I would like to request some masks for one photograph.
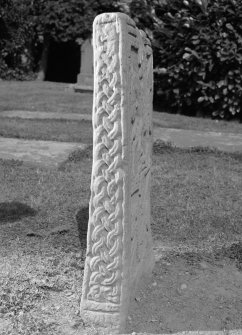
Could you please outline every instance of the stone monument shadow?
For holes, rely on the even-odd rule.
[[[76,212],[75,216],[75,220],[77,224],[78,234],[82,249],[86,249],[87,235],[88,224],[89,216],[89,206],[87,205],[88,206],[83,206]]]

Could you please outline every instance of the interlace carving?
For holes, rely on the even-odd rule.
[[[98,66],[95,73],[98,87],[98,94],[96,100],[96,108],[94,112],[94,158],[92,188],[92,197],[90,211],[90,217],[92,248],[86,252],[93,254],[90,263],[90,273],[89,287],[87,293],[87,298],[93,301],[119,303],[120,297],[120,286],[122,259],[123,193],[122,152],[121,109],[120,111],[120,75],[119,52],[119,38],[115,21],[104,25],[99,24],[99,29],[96,33],[96,41],[97,62]]]

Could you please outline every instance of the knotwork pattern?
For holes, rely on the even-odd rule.
[[[121,87],[119,49],[119,32],[115,21],[109,22],[101,23],[96,27],[94,43],[96,52],[95,57],[95,74],[97,82],[93,120],[94,134],[93,164],[90,209],[90,217],[89,222],[91,243],[87,252],[90,256],[89,271],[89,280],[87,290],[87,299],[92,301],[103,302],[120,303],[122,261],[123,211],[123,193],[124,181],[122,153],[121,105]]]

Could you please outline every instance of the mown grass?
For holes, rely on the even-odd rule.
[[[12,119],[4,118],[0,118],[0,136],[12,138],[30,139],[39,140],[45,140],[63,142],[76,142],[88,144],[92,144],[92,122],[83,120],[81,121],[55,120],[29,120],[17,118]]]
[[[13,161],[0,161],[0,173],[1,187],[0,202],[18,201],[27,205],[35,211],[36,215],[9,222],[1,220],[0,249],[1,264],[0,279],[0,326],[0,333],[4,335],[71,334],[84,328],[79,312],[84,256],[79,233],[85,231],[87,217],[75,218],[80,209],[85,209],[88,205],[92,158],[90,149],[85,155],[74,154],[57,169],[36,168]],[[187,250],[205,250],[209,252],[225,244],[241,240],[242,228],[241,222],[242,212],[241,200],[242,190],[241,154],[228,154],[204,149],[188,150],[176,149],[158,141],[154,146],[151,201],[152,207],[152,232],[156,245],[181,245]]]
[[[0,334],[7,334],[69,334],[72,328],[77,326],[79,321],[75,322],[77,315],[81,293],[82,274],[84,257],[82,247],[82,242],[79,237],[80,226],[87,227],[86,217],[77,221],[75,218],[79,209],[88,207],[90,180],[91,161],[88,152],[84,161],[80,161],[77,154],[71,155],[69,161],[60,165],[57,170],[42,168],[37,168],[25,165],[20,162],[8,161],[0,161],[0,167],[1,191],[0,202],[6,204],[15,201],[21,210],[20,202],[35,210],[35,216],[22,218],[20,210],[18,219],[8,221],[3,217],[0,221],[1,228],[0,241]],[[15,218],[17,210],[15,205]]]
[[[92,94],[88,93],[76,94],[69,84],[48,82],[44,82],[32,81],[28,82],[10,81],[0,81],[0,112],[6,110],[19,110],[52,112],[67,113],[78,113],[89,114],[92,110]]]
[[[92,110],[93,97],[91,93],[74,93],[69,84],[46,82],[37,82],[39,81],[27,82],[1,81],[0,84],[0,117],[1,115],[1,111],[10,110],[23,110],[36,112],[37,111],[47,112],[70,113],[91,114]],[[242,133],[242,124],[240,124],[236,121],[229,122],[225,121],[219,121],[202,118],[189,117],[181,115],[165,113],[160,107],[161,112],[153,112],[154,125],[167,128],[188,129],[203,131],[232,132],[230,133]],[[26,127],[29,126],[39,129],[38,125],[43,125],[37,121],[33,121],[29,124],[26,120]],[[9,126],[15,129],[15,123],[20,121],[18,119],[8,121]],[[0,129],[0,133],[4,133],[4,125],[1,126],[5,121],[1,118]],[[60,133],[62,130],[62,123],[56,123],[60,128]],[[39,136],[37,131],[37,136]]]
[[[206,131],[222,132],[240,134],[242,133],[242,125],[236,120],[229,121],[221,120],[213,120],[209,118],[195,117],[190,117],[182,115],[176,114],[172,114],[165,112],[153,112],[153,118],[155,126],[159,126],[165,128],[185,129],[188,130]]]
[[[17,161],[0,161],[0,178],[1,182],[0,209],[0,335],[7,335],[69,335],[84,329],[79,309],[84,261],[84,251],[92,160],[90,149],[83,153],[77,151],[70,155],[68,160],[55,169],[36,167]],[[151,199],[152,211],[152,231],[156,246],[175,251],[185,250],[193,254],[200,253],[202,258],[205,251],[211,255],[226,246],[242,239],[242,208],[241,204],[242,188],[241,168],[242,154],[227,154],[214,150],[199,148],[186,150],[174,148],[158,141],[154,146]],[[59,112],[91,113],[92,94],[79,94],[71,92],[66,84],[27,82],[0,82],[0,113],[4,110],[23,110]],[[0,118],[0,136],[91,143],[92,139],[91,123],[86,121],[28,120]],[[165,127],[241,133],[241,125],[237,123],[219,122],[154,112],[154,117],[161,127]],[[93,330],[90,334],[98,334]]]
[[[153,225],[153,232],[157,239],[164,238],[164,241],[184,243],[192,244],[197,246],[222,241],[220,242],[231,241],[235,236],[239,237],[242,232],[242,222],[241,218],[242,210],[241,202],[242,192],[241,166],[242,162],[242,154],[228,154],[215,150],[211,150],[207,148],[180,149],[162,145],[161,141],[157,141],[154,147],[156,154],[153,159],[153,181],[151,197]]]

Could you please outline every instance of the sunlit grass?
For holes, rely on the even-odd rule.
[[[92,114],[93,93],[76,93],[71,89],[69,84],[46,82],[40,82],[36,81],[30,82],[0,81],[0,117],[1,111],[12,110],[34,111],[64,113],[69,113]],[[230,122],[191,117],[175,114],[171,114],[167,113],[160,108],[160,112],[153,112],[154,125],[167,128],[188,129],[203,131],[212,131],[238,133],[242,133],[242,125],[235,121]],[[37,121],[27,121],[25,128],[31,126],[36,130],[45,125]],[[9,125],[8,129],[12,128],[16,130],[16,123],[23,124],[25,121],[20,121],[16,120],[9,120],[7,124]],[[59,133],[63,133],[63,128],[61,123],[56,122],[56,128],[59,128]],[[2,135],[7,136],[3,126],[0,129]],[[17,136],[16,132],[8,130],[11,136]],[[75,129],[79,126],[78,122],[72,124],[76,124]],[[6,125],[6,120],[1,119],[1,124],[3,120]],[[39,136],[37,131],[37,136]]]
[[[88,206],[91,169],[91,150],[84,158],[77,152],[57,169],[35,168],[19,163],[1,161],[0,166],[1,192],[0,201],[20,201],[27,204],[37,212],[36,216],[21,219],[14,222],[1,222],[1,242],[0,255],[1,259],[0,280],[1,286],[0,320],[7,319],[11,321],[5,328],[11,330],[1,333],[22,335],[33,334],[41,334],[40,329],[45,334],[68,334],[68,322],[75,323],[77,328],[83,326],[78,318],[84,259],[83,249],[79,237],[78,224],[85,224],[80,218],[76,221],[76,216],[79,210]],[[151,202],[152,208],[152,231],[155,242],[165,246],[170,245],[172,250],[179,250],[172,246],[181,246],[186,250],[207,248],[207,252],[213,252],[218,246],[240,240],[242,231],[241,225],[242,209],[241,205],[242,187],[241,169],[242,155],[224,154],[217,151],[199,149],[187,150],[177,149],[160,142],[154,146]]]
[[[12,138],[28,139],[41,140],[45,140],[63,142],[75,142],[88,144],[92,144],[92,123],[89,121],[83,121],[51,120],[29,120],[14,118],[16,119],[0,118],[0,136]]]

